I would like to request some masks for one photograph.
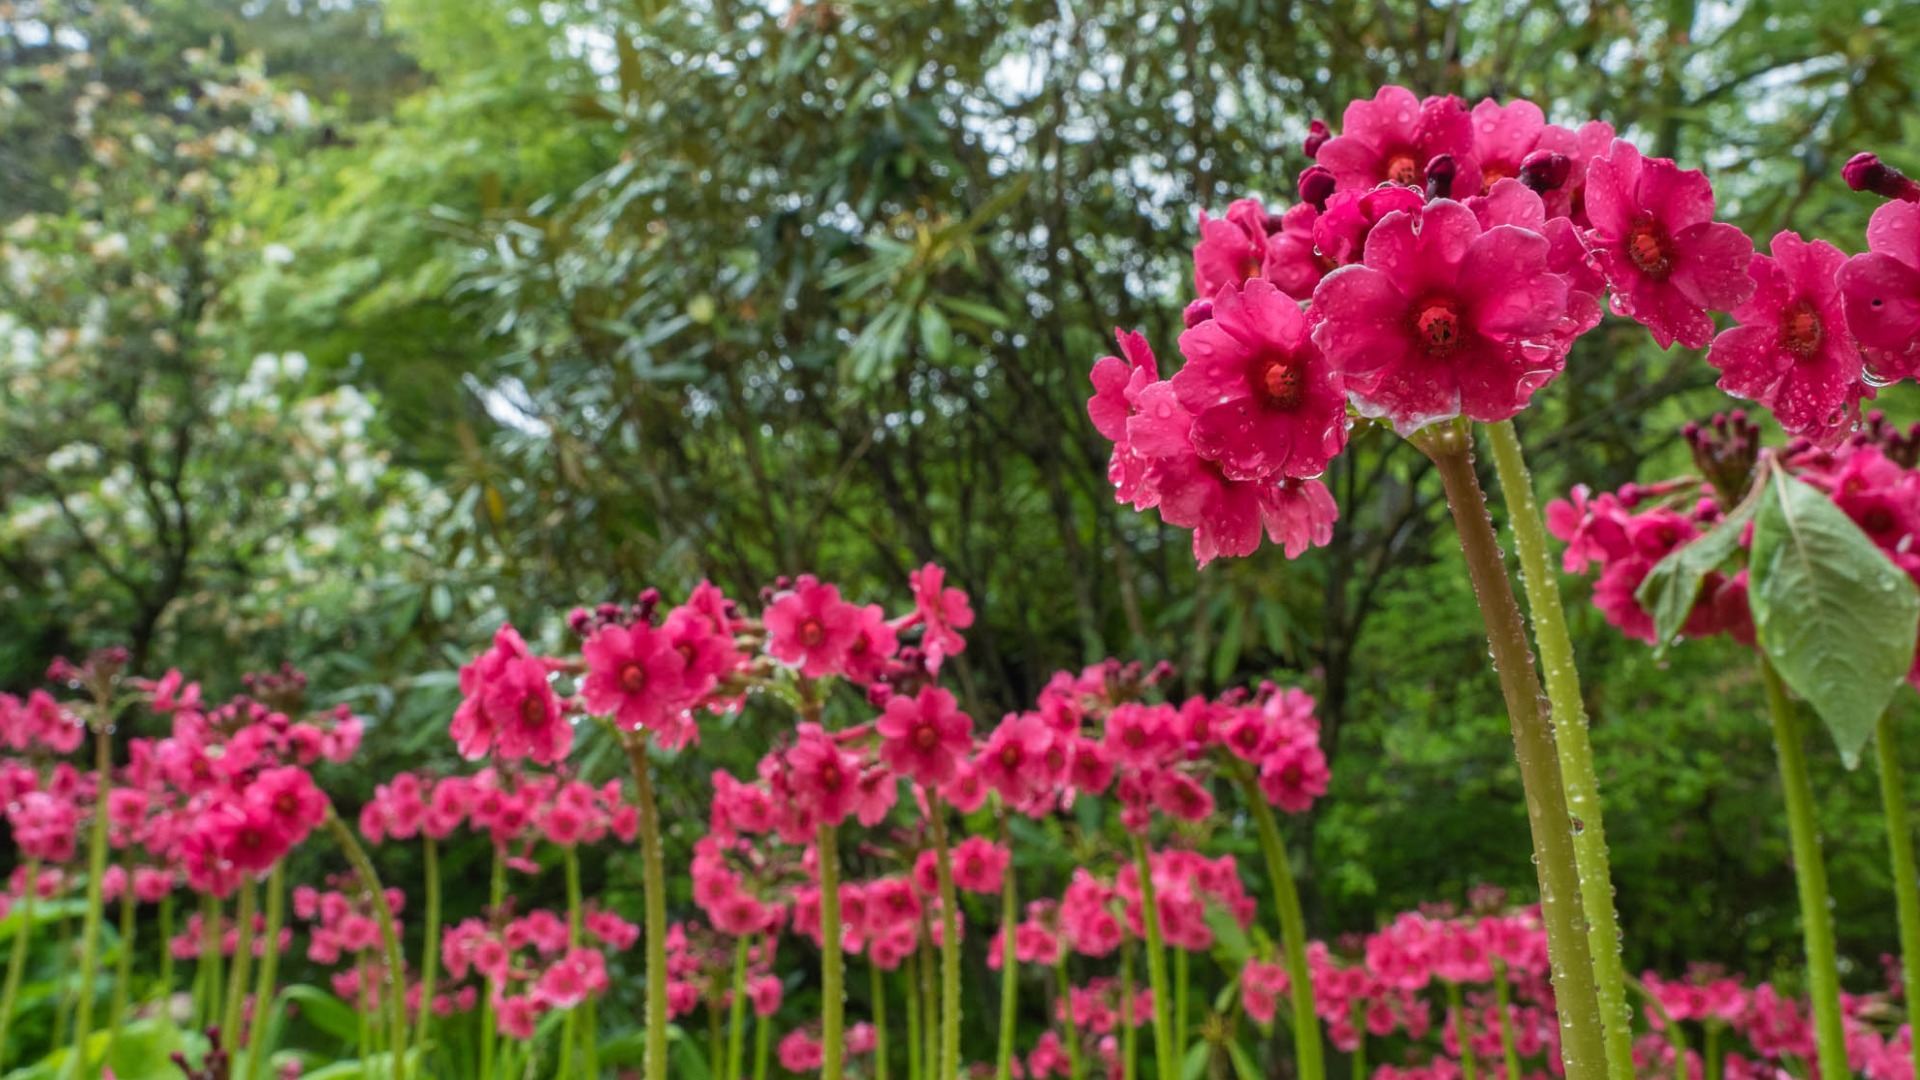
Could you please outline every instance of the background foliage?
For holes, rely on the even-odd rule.
[[[0,688],[31,687],[53,654],[130,641],[143,668],[231,672],[293,660],[374,719],[371,745],[390,762],[445,758],[452,669],[502,617],[554,640],[566,608],[656,586],[675,596],[702,576],[747,596],[779,574],[816,571],[874,595],[903,595],[908,568],[941,561],[982,612],[958,675],[977,716],[1016,707],[1055,669],[1107,656],[1172,659],[1195,690],[1275,676],[1321,696],[1335,788],[1315,817],[1305,882],[1315,931],[1334,935],[1484,880],[1529,890],[1517,779],[1494,684],[1478,675],[1483,647],[1435,482],[1414,454],[1383,441],[1342,457],[1330,479],[1346,513],[1332,547],[1289,565],[1273,553],[1196,573],[1183,535],[1111,502],[1102,446],[1084,416],[1085,372],[1116,326],[1139,327],[1172,352],[1197,209],[1290,192],[1307,123],[1392,80],[1426,92],[1535,97],[1561,122],[1600,116],[1714,176],[1726,216],[1763,237],[1785,227],[1856,239],[1870,208],[1837,183],[1837,163],[1859,148],[1920,167],[1920,14],[1900,3],[1188,0],[1107,3],[397,0],[11,0],[0,14]],[[1777,804],[1758,686],[1723,644],[1688,645],[1662,664],[1610,631],[1571,582],[1631,965],[1709,957],[1761,976],[1795,954],[1794,898]],[[1681,469],[1678,424],[1724,405],[1701,358],[1625,332],[1588,335],[1559,383],[1525,418],[1544,488]],[[1865,978],[1893,944],[1872,785],[1821,749],[1815,761],[1846,961]],[[697,819],[706,793],[685,777],[666,818]]]

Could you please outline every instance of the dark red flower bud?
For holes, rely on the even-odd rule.
[[[1571,161],[1565,154],[1546,150],[1536,150],[1526,156],[1521,165],[1518,177],[1523,184],[1537,193],[1543,194],[1564,187],[1570,174]]]
[[[1426,167],[1426,196],[1429,200],[1447,198],[1451,191],[1454,179],[1457,174],[1457,166],[1452,156],[1448,154],[1441,154],[1430,160]]]
[[[1316,164],[1303,171],[1299,178],[1297,188],[1301,200],[1321,211],[1325,210],[1327,201],[1335,191],[1336,183],[1333,173],[1325,166]]]
[[[1893,200],[1920,202],[1920,185],[1896,169],[1884,163],[1874,153],[1862,152],[1850,159],[1842,169],[1843,178],[1852,190],[1869,192]]]
[[[1304,151],[1309,158],[1316,158],[1319,150],[1332,136],[1328,126],[1323,120],[1315,119],[1311,121],[1309,134],[1303,143]]]
[[[1213,318],[1213,305],[1211,300],[1201,299],[1193,302],[1187,306],[1183,314],[1184,323],[1187,328],[1192,328]]]

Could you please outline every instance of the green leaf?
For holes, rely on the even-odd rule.
[[[1189,1047],[1181,1067],[1182,1080],[1200,1080],[1204,1076],[1211,1051],[1211,1044],[1201,1039]]]
[[[1245,608],[1237,604],[1229,608],[1219,641],[1213,654],[1210,673],[1214,683],[1223,685],[1227,683],[1237,668],[1244,643],[1245,619]]]
[[[1886,709],[1913,662],[1920,619],[1920,590],[1823,492],[1775,470],[1759,500],[1750,567],[1750,596],[1759,644],[1789,687],[1819,713],[1849,769],[1855,767],[1881,713]]]
[[[953,334],[951,326],[945,316],[935,304],[929,303],[919,307],[918,320],[921,344],[930,359],[938,363],[943,363],[950,359],[953,349]]]
[[[1205,918],[1215,937],[1215,950],[1225,952],[1235,970],[1242,968],[1253,952],[1245,932],[1229,909],[1209,898],[1205,910]]]
[[[1010,324],[1010,320],[1004,312],[997,308],[977,301],[956,297],[948,297],[942,296],[937,302],[953,313],[962,317],[971,319],[993,329],[1006,329]]]
[[[1680,631],[1694,606],[1706,575],[1726,562],[1738,548],[1741,535],[1746,525],[1754,516],[1756,502],[1750,500],[1737,507],[1704,535],[1672,552],[1656,564],[1635,594],[1636,601],[1655,619],[1655,655],[1661,655]]]
[[[1262,1080],[1260,1072],[1250,1053],[1239,1043],[1224,1043],[1238,1080]]]
[[[287,1003],[298,1004],[299,1015],[315,1027],[346,1044],[353,1044],[359,1037],[359,1018],[352,1008],[333,994],[312,985],[296,984],[284,987],[279,994],[283,1011]]]
[[[685,1031],[677,1025],[669,1026],[670,1055],[675,1065],[674,1075],[689,1080],[711,1080],[706,1058]]]

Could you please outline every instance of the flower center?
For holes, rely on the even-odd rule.
[[[1411,186],[1419,183],[1421,179],[1419,163],[1410,154],[1402,152],[1389,157],[1386,166],[1386,178],[1394,183]]]
[[[1662,225],[1650,214],[1643,213],[1630,225],[1625,241],[1625,250],[1631,261],[1644,273],[1658,280],[1666,278],[1672,271],[1671,241]]]
[[[538,727],[546,721],[546,710],[543,703],[537,695],[529,694],[522,698],[518,711],[521,720],[526,727]]]
[[[298,802],[291,792],[284,792],[276,797],[274,804],[276,813],[283,817],[293,817],[299,810]]]
[[[1779,340],[1784,348],[1804,358],[1812,355],[1820,346],[1824,338],[1824,328],[1818,312],[1809,301],[1802,299],[1788,306],[1784,312],[1780,324]]]
[[[1011,769],[1018,767],[1024,758],[1023,750],[1016,744],[1009,743],[999,752],[999,758],[1004,767]]]
[[[932,750],[939,741],[939,735],[933,724],[923,724],[917,728],[914,734],[914,742],[921,750]]]
[[[646,686],[647,676],[644,668],[637,664],[629,664],[622,667],[619,672],[619,681],[623,690],[630,694],[638,693]]]
[[[1299,784],[1302,778],[1302,770],[1298,764],[1290,763],[1283,767],[1280,773],[1281,779],[1286,785],[1291,786]]]
[[[1415,329],[1430,354],[1443,356],[1451,352],[1460,344],[1462,336],[1461,314],[1455,301],[1449,298],[1440,298],[1425,302],[1417,308],[1414,318]]]
[[[1481,165],[1483,179],[1482,194],[1487,194],[1497,182],[1503,179],[1513,178],[1519,175],[1517,170],[1508,164],[1501,162],[1486,162]]]
[[[1895,526],[1895,520],[1891,511],[1883,506],[1874,508],[1866,513],[1862,522],[1864,529],[1871,534],[1884,534],[1892,531]]]
[[[810,618],[802,623],[798,630],[798,637],[801,644],[809,648],[817,646],[823,641],[825,636],[824,627],[818,619]]]
[[[1268,407],[1276,409],[1290,409],[1299,403],[1305,392],[1304,369],[1287,355],[1257,357],[1251,369],[1252,388],[1256,399],[1263,399]]]
[[[830,762],[822,765],[819,771],[818,778],[820,786],[824,789],[831,791],[838,790],[845,780],[842,771],[838,765]]]

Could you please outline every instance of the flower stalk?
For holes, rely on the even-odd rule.
[[[1278,824],[1250,768],[1241,765],[1235,770],[1255,824],[1274,895],[1273,900],[1280,927],[1282,947],[1289,980],[1288,995],[1290,1000],[1297,1075],[1304,1080],[1324,1080],[1324,1051],[1306,954],[1306,939],[1303,910]]]
[[[667,924],[665,871],[658,816],[644,733],[630,732],[623,737],[635,783],[643,864],[647,996],[646,1001],[645,1080],[667,1080],[667,997],[666,942]]]
[[[1891,714],[1889,710],[1879,718],[1875,738],[1877,762],[1888,830],[1891,874],[1896,894],[1904,996],[1911,1014],[1920,1002],[1920,875],[1916,871],[1912,834],[1902,769]],[[1916,1077],[1920,1075],[1920,1040],[1916,1040],[1912,1050]]]

